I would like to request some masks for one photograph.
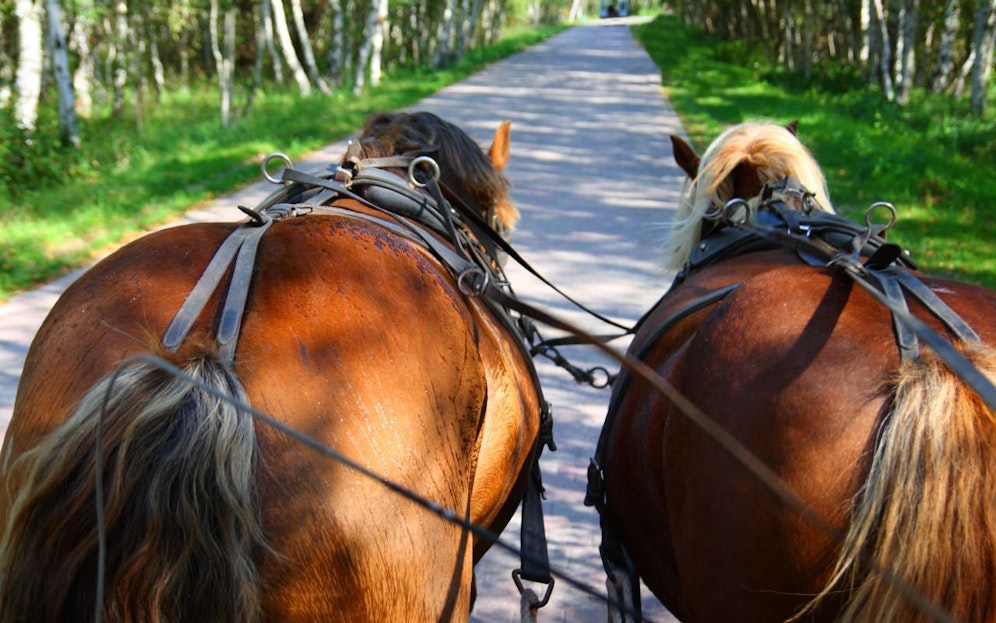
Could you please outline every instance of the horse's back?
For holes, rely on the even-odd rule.
[[[261,240],[234,365],[253,406],[424,498],[468,516],[478,449],[476,437],[484,415],[487,385],[472,316],[462,295],[433,258],[418,245],[381,227],[355,218],[313,216],[274,224]],[[469,535],[375,482],[257,422],[258,461],[256,478],[259,511],[270,551],[258,552],[265,613],[273,620],[379,617],[386,602],[413,618],[448,618],[468,608],[466,592],[472,561]],[[177,354],[167,353],[158,341],[232,225],[207,224],[177,227],[152,234],[125,247],[95,266],[66,291],[35,338],[25,367],[3,457],[5,466],[66,419],[86,391],[130,356],[153,352],[177,364],[190,358],[217,355],[213,334],[223,290],[214,295]],[[392,599],[364,599],[360,589],[389,595]],[[3,498],[0,519],[10,501]]]
[[[858,286],[829,270],[790,263],[777,251],[768,256],[757,254],[702,270],[670,293],[646,318],[631,347],[692,402],[751,451],[835,531],[846,528],[850,501],[864,480],[881,418],[887,410],[899,359],[889,311]],[[824,586],[837,551],[826,531],[789,510],[771,491],[665,399],[641,381],[628,379],[623,371],[624,393],[609,420],[613,422],[606,468],[608,506],[621,534],[646,545],[629,552],[646,582],[673,611],[692,620],[770,620],[790,617]],[[991,315],[996,298],[991,291],[956,283],[923,279],[990,343],[996,343],[996,324]],[[708,293],[732,284],[741,284],[718,301],[677,318]],[[916,302],[910,308],[939,332],[945,329]],[[832,613],[839,604],[830,599],[822,607]]]

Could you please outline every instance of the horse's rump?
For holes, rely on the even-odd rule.
[[[128,465],[116,466],[121,447],[143,445],[151,471],[176,480],[178,510],[152,507],[144,513],[163,517],[193,536],[168,545],[177,564],[148,565],[149,585],[168,588],[197,582],[201,550],[217,545],[215,560],[243,569],[251,608],[197,609],[199,604],[167,594],[168,609],[159,608],[143,586],[119,584],[121,560],[144,560],[109,528],[105,620],[304,620],[461,619],[469,610],[474,541],[469,531],[251,418],[248,412],[225,402],[227,429],[249,431],[228,445],[218,436],[187,445],[174,433],[144,444],[134,436],[143,408],[180,430],[206,417],[196,401],[185,408],[159,401],[163,385],[190,386],[151,364],[125,369],[114,383],[111,408],[103,407],[104,385],[93,386],[133,356],[152,353],[202,379],[204,386],[193,394],[226,395],[261,411],[461,519],[500,531],[514,507],[539,424],[539,396],[531,363],[499,311],[465,293],[444,258],[450,240],[355,200],[340,198],[326,213],[283,215],[259,237],[233,359],[229,361],[214,339],[235,277],[223,276],[180,345],[171,351],[159,341],[235,224],[196,224],[156,232],[125,246],[90,270],[66,290],[39,331],[28,356],[3,454],[4,493],[0,497],[0,519],[36,533],[8,544],[7,552],[25,545],[9,568],[26,583],[4,585],[10,590],[33,590],[1,619],[89,620],[93,613],[96,546],[92,481],[63,491],[64,507],[53,506],[51,496],[30,494],[25,473],[36,465],[40,480],[56,481],[73,470],[92,470],[93,423],[103,417],[110,474],[129,472]],[[470,144],[478,154],[464,154],[454,170],[439,162],[444,178],[495,223],[509,229],[516,214],[505,195],[507,182],[466,137],[439,153],[453,158]],[[221,550],[228,533],[198,529],[194,516],[218,517],[221,532],[235,528],[233,505],[194,478],[199,462],[223,472],[236,463],[248,477],[237,500],[248,523],[237,556]],[[411,122],[440,142],[452,130],[430,115],[377,116],[366,129],[386,142],[363,141],[375,158],[418,148],[419,130],[394,131],[392,123]],[[26,505],[51,516],[68,506],[81,509],[78,565],[63,565],[61,544],[42,556],[29,544],[60,528],[57,516],[43,522],[24,521]],[[56,569],[64,575],[50,609],[41,615],[37,598]],[[68,449],[61,469],[39,441],[61,438],[87,441],[56,444]],[[503,166],[508,147],[507,124],[497,134],[491,162]],[[134,495],[118,499],[120,522],[132,524]],[[139,490],[152,473],[134,468],[130,487]],[[198,588],[234,593],[222,583],[203,578]],[[362,167],[364,154],[351,153],[351,166]],[[72,436],[82,420],[91,432]],[[66,421],[82,400],[81,414]],[[156,544],[138,548],[156,555]],[[111,478],[108,491],[123,486]],[[197,366],[218,372],[201,375]]]
[[[638,573],[674,614],[689,620],[927,620],[938,615],[983,622],[996,616],[990,590],[996,581],[996,507],[989,503],[996,483],[992,408],[925,345],[962,352],[984,377],[995,380],[996,293],[979,287],[918,275],[903,250],[883,239],[870,213],[864,226],[833,215],[820,166],[795,135],[796,124],[749,122],[727,128],[700,157],[681,137],[672,137],[676,162],[689,176],[668,247],[667,265],[682,269],[668,293],[641,321],[628,353],[646,362],[695,407],[696,418],[710,418],[730,439],[707,433],[667,399],[623,370],[616,384],[595,462],[603,468],[607,551],[618,551],[615,534]],[[908,329],[909,313],[942,338],[921,334],[919,347]],[[626,556],[615,556],[608,563],[626,569]]]

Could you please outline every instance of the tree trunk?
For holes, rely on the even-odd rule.
[[[908,104],[916,72],[915,56],[918,14],[919,9],[918,0],[905,0],[902,10],[900,24],[901,29],[899,37],[902,42],[897,53],[900,57],[900,69],[897,79],[896,101],[901,105]]]
[[[371,4],[367,18],[366,25],[363,31],[363,38],[359,47],[359,52],[357,56],[353,89],[354,96],[362,93],[366,85],[366,75],[369,62],[373,47],[374,32],[376,25],[378,11],[377,0]]]
[[[302,51],[302,61],[310,82],[318,88],[321,93],[328,95],[330,92],[329,86],[321,76],[317,66],[310,38],[305,25],[302,6],[300,0],[290,0],[291,8],[291,13]]]
[[[376,87],[381,83],[383,59],[383,50],[386,31],[388,27],[388,0],[375,0],[375,20],[372,33],[371,40],[370,77],[370,85]]]
[[[274,41],[273,10],[271,0],[261,0],[260,4],[259,21],[260,53],[269,54],[274,75],[274,79],[279,83],[283,83],[283,61],[277,51]]]
[[[331,41],[327,55],[328,75],[333,86],[338,86],[342,84],[342,80],[345,73],[345,65],[344,61],[346,53],[345,42],[345,22],[343,13],[345,9],[342,0],[331,0],[329,9],[332,13],[332,32]]]
[[[961,8],[960,0],[947,0],[945,7],[943,23],[934,71],[931,80],[931,90],[935,93],[941,93],[949,87],[953,79],[954,67],[955,44],[959,33]]]
[[[860,47],[858,53],[859,66],[866,83],[871,83],[875,72],[871,68],[873,50],[877,36],[874,34],[871,16],[871,0],[861,0],[861,4],[859,21],[860,35]]]
[[[975,60],[972,71],[972,88],[970,98],[971,112],[977,116],[982,116],[986,110],[988,83],[993,63],[994,46],[996,48],[996,0],[981,0],[976,12],[975,33],[973,40],[973,48],[975,52]]]
[[[66,39],[62,22],[61,12],[58,0],[46,0],[48,20],[48,32],[51,42],[50,46],[53,52],[53,73],[58,95],[58,107],[60,123],[60,139],[64,145],[71,145],[78,149],[80,145],[80,138],[75,109],[73,88],[66,45]]]
[[[235,14],[234,7],[230,6],[225,9],[223,20],[223,35],[219,36],[218,28],[219,14],[219,0],[210,0],[208,25],[210,36],[210,43],[220,90],[220,112],[221,122],[224,127],[229,127],[233,122],[232,109],[232,103],[234,90],[233,69],[235,30]]]
[[[299,60],[293,44],[287,23],[282,0],[271,0],[275,28],[278,40],[285,60],[302,94],[306,96],[311,94],[311,84],[306,73]]]
[[[124,0],[118,0],[115,4],[115,18],[114,23],[112,68],[114,93],[113,110],[114,116],[120,115],[124,106],[124,90],[127,80],[127,57],[125,53],[128,36],[128,14],[127,5]]]
[[[891,44],[885,12],[881,0],[872,0],[872,18],[877,28],[876,44],[879,63],[879,70],[882,89],[888,101],[894,101],[895,95],[892,77],[892,65]]]
[[[94,6],[91,0],[82,0],[77,4],[78,12],[69,36],[72,47],[78,59],[78,65],[72,77],[75,106],[76,113],[85,118],[91,116],[93,105],[93,88],[96,82],[95,58],[96,50],[90,48],[90,38],[95,36],[94,30],[93,17]]]
[[[436,50],[433,61],[433,66],[438,67],[443,67],[450,63],[453,59],[454,47],[454,24],[456,8],[456,0],[445,0],[445,4],[443,14],[441,18],[437,32],[436,45]],[[538,20],[538,16],[533,20],[534,24]]]
[[[33,132],[36,126],[38,104],[41,91],[43,67],[43,47],[40,3],[36,0],[15,0],[15,14],[18,20],[19,51],[15,83],[15,120],[19,128],[29,134]]]

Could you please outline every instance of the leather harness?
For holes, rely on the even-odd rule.
[[[232,273],[220,311],[216,336],[221,361],[232,366],[260,239],[274,222],[314,213],[335,215],[375,224],[424,248],[448,270],[463,295],[481,299],[514,339],[528,367],[540,404],[540,425],[526,479],[521,518],[521,568],[514,571],[512,576],[524,599],[529,595],[535,609],[547,604],[554,584],[549,562],[542,507],[543,488],[539,460],[544,447],[555,450],[551,406],[545,401],[530,352],[537,334],[530,320],[514,313],[503,301],[515,300],[501,267],[509,254],[519,257],[506,242],[508,232],[501,227],[491,206],[485,220],[464,202],[466,194],[441,185],[439,165],[423,151],[385,158],[359,159],[352,143],[344,165],[333,165],[320,172],[308,173],[292,168],[289,158],[279,153],[267,157],[263,164],[264,178],[283,185],[253,209],[238,206],[251,219],[237,227],[223,242],[177,312],[163,336],[162,343],[171,352],[176,352],[227,273]],[[375,212],[369,214],[327,204],[342,198],[354,199]],[[286,163],[281,179],[272,178],[265,167],[274,157]],[[522,579],[547,585],[542,599],[522,586]],[[386,168],[408,169],[408,182]]]
[[[766,185],[757,208],[740,199],[729,202],[719,213],[719,219],[706,237],[702,239],[662,300],[692,274],[704,268],[749,252],[786,248],[794,250],[803,262],[813,266],[828,267],[848,276],[879,300],[891,312],[897,347],[902,360],[917,360],[919,353],[918,334],[996,410],[996,388],[943,339],[909,313],[906,296],[911,295],[940,320],[953,335],[964,342],[979,342],[980,338],[970,326],[909,270],[918,268],[904,249],[885,240],[883,234],[895,221],[895,212],[890,204],[875,203],[866,213],[864,226],[837,215],[813,209],[813,196],[792,177]],[[615,604],[622,622],[631,613],[640,621],[639,576],[608,515],[603,472],[607,452],[608,435],[633,376],[627,374],[615,388],[594,454],[588,469],[588,486],[584,503],[598,510],[602,532],[602,541],[599,549],[610,586],[615,584],[619,602]],[[740,281],[714,291],[687,304],[667,317],[632,355],[636,361],[644,362],[661,336],[688,315],[719,302],[745,283]],[[891,212],[890,222],[883,227],[871,224],[872,211],[885,205]],[[634,332],[645,324],[658,302],[637,322]]]

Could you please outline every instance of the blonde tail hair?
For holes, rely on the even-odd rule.
[[[996,496],[996,414],[983,400],[931,353],[924,353],[920,361],[904,364],[897,379],[894,410],[882,425],[870,473],[853,511],[850,528],[829,586],[806,610],[835,589],[852,593],[840,621],[937,621],[933,607],[957,621],[996,621]],[[996,381],[996,351],[980,346],[965,348],[965,355],[988,379]]]
[[[109,623],[197,621],[241,623],[260,619],[260,600],[253,550],[264,546],[253,490],[256,445],[253,418],[215,394],[146,363],[127,368],[114,379],[108,376],[87,393],[74,415],[11,466],[19,486],[0,545],[0,622],[29,621],[92,621],[96,605],[98,544],[95,497],[95,446],[98,419],[103,416],[104,523],[106,527],[106,585],[102,618]],[[241,382],[227,366],[207,358],[189,362],[184,371],[197,382],[229,395],[240,405],[247,401]]]

